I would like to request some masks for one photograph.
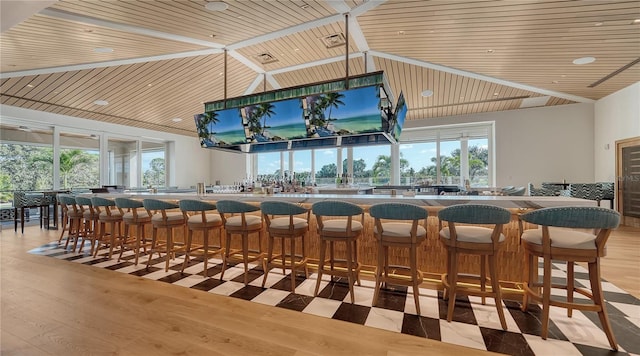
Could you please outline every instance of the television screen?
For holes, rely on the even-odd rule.
[[[246,136],[247,142],[254,143],[288,140],[302,139],[307,137],[307,128],[305,124],[301,98],[295,98],[286,100],[271,102],[248,106],[241,109],[242,116],[246,129]]]
[[[308,137],[322,137],[352,135],[375,132],[380,132],[382,128],[382,121],[380,109],[380,103],[379,86],[375,85],[348,90],[308,96],[304,98],[308,124]]]
[[[197,130],[200,141],[202,147],[216,147],[242,144],[246,143],[246,135],[239,108],[207,112],[200,114],[196,114],[194,117]]]
[[[405,119],[408,110],[405,99],[402,92],[401,92],[398,98],[398,101],[395,108],[394,116],[395,126],[393,129],[393,135],[396,141],[400,141],[399,140]]]

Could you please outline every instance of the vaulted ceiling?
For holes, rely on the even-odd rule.
[[[157,1],[65,0],[44,2],[46,6],[1,33],[0,90],[1,104],[186,135],[196,135],[193,115],[202,112],[204,102],[342,77],[369,72],[383,70],[396,97],[403,90],[409,109],[407,120],[506,110],[530,106],[550,106],[597,100],[640,80],[640,1],[582,0],[445,1],[441,0],[227,0],[222,4],[214,1],[208,7],[223,6],[223,11],[208,10],[204,0]],[[3,21],[12,14],[19,16],[14,2],[2,0]],[[582,57],[595,57],[594,63],[578,65],[571,62]],[[433,92],[432,97],[420,95],[425,89]],[[108,105],[96,105],[96,100],[108,101]]]

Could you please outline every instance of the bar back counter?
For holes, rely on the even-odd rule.
[[[371,205],[386,202],[399,202],[417,205],[427,210],[429,214],[426,225],[427,239],[420,247],[418,254],[418,268],[425,274],[425,286],[441,289],[441,274],[446,271],[446,251],[439,240],[439,235],[437,212],[444,207],[459,204],[485,204],[506,208],[512,213],[510,222],[503,227],[506,240],[499,253],[498,260],[499,277],[506,298],[519,298],[522,294],[521,286],[524,276],[524,253],[520,245],[518,215],[528,211],[547,207],[568,206],[597,206],[595,201],[566,197],[534,196],[489,196],[477,195],[473,196],[421,195],[411,197],[405,196],[378,195],[308,194],[214,194],[198,195],[194,193],[175,194],[167,193],[112,193],[108,194],[87,194],[87,196],[100,196],[108,198],[127,197],[135,199],[153,198],[175,202],[184,199],[200,199],[204,201],[215,202],[222,200],[235,200],[258,205],[264,201],[288,201],[310,209],[314,202],[330,200],[338,200],[350,202],[362,206],[367,213]],[[358,245],[358,258],[363,266],[363,273],[374,273],[377,256],[377,247],[373,235],[374,219],[365,212],[364,231]],[[307,239],[307,251],[312,267],[318,262],[320,241],[316,233],[316,220],[312,217],[310,223],[310,229]],[[462,255],[459,260],[459,273],[480,274],[480,260],[478,256],[470,256]],[[409,256],[403,253],[389,255],[391,264],[407,265]],[[266,232],[263,236],[262,248],[267,249]],[[537,227],[524,223],[524,229]],[[178,242],[184,238],[176,231]]]

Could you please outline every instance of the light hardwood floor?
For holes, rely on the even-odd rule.
[[[2,355],[78,355],[101,354],[144,355],[176,355],[336,355],[340,354],[397,355],[431,354],[436,355],[478,355],[490,353],[421,338],[324,318],[175,286],[106,270],[26,253],[30,249],[57,239],[57,231],[42,230],[36,226],[25,228],[25,235],[15,234],[12,229],[3,229],[0,240],[1,260],[0,351]],[[638,297],[640,290],[640,228],[622,228],[615,232],[608,244],[609,256],[603,260],[603,277]]]

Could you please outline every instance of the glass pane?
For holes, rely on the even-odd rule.
[[[335,184],[336,180],[337,172],[337,148],[330,148],[328,149],[318,149],[314,150],[315,168],[316,169],[315,176],[315,180],[318,185]]]
[[[256,158],[258,163],[257,162],[258,169],[257,167],[258,181],[269,181],[280,180],[280,152],[270,152],[268,153],[259,153]]]
[[[399,147],[401,161],[401,185],[427,185],[434,184],[437,180],[436,159],[436,149],[437,147],[435,142],[428,142],[424,143],[401,144]],[[403,165],[406,169],[402,169]]]
[[[460,179],[460,153],[461,145],[459,139],[454,141],[444,141],[440,142],[440,160],[441,184],[463,185]]]
[[[137,151],[137,141],[111,138],[108,141],[108,149],[109,185],[115,185],[127,187],[137,187],[137,161],[136,153]]]
[[[312,183],[311,169],[312,151],[310,150],[305,150],[303,151],[294,151],[294,169],[296,180],[307,185]]]
[[[24,126],[1,124],[0,129],[0,202],[12,201],[13,195],[11,191],[16,190],[44,190],[53,188],[53,150],[52,146],[53,138],[51,130],[47,129],[34,129]]]
[[[488,166],[488,139],[484,138],[485,139],[471,139],[468,141],[469,163],[469,173],[470,185],[473,187],[489,187]]]
[[[71,189],[75,191],[88,191],[89,188],[99,187],[100,183],[99,170],[99,152],[100,146],[99,137],[94,135],[60,132],[60,187],[64,189]]]
[[[375,145],[377,146],[353,147],[354,177],[354,183],[358,184],[375,185],[382,185],[389,184],[391,180],[391,158],[389,145]]]
[[[166,187],[165,153],[165,143],[146,142],[142,142],[142,152],[141,156],[142,164],[142,187]]]

